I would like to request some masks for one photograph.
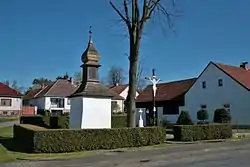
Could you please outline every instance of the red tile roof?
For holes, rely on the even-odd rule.
[[[11,88],[7,85],[0,82],[0,97],[21,97],[22,95],[21,93],[16,90]]]
[[[217,67],[220,69],[229,76],[237,82],[248,90],[250,91],[250,70],[247,70],[241,67],[232,66],[230,65],[226,65],[221,63],[217,63],[211,62],[212,63]]]
[[[24,95],[23,100],[27,100],[35,98],[35,97],[42,89],[43,88],[40,88],[36,89],[32,89],[30,90]]]
[[[190,78],[192,79],[188,79],[164,83],[157,84],[156,101],[166,101],[171,100],[187,92],[192,85],[193,85],[197,78]],[[152,85],[148,85],[141,94],[137,97],[136,102],[148,102],[152,101]]]
[[[121,94],[127,87],[129,85],[117,85],[119,86],[114,86],[109,89],[111,90],[117,93],[117,94]]]

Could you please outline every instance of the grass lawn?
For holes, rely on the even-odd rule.
[[[12,127],[2,127],[4,128],[0,128],[0,163],[3,162],[8,162],[20,159],[61,159],[80,158],[85,156],[94,155],[95,155],[101,152],[103,152],[103,150],[97,151],[74,152],[75,153],[45,153],[41,154],[23,153],[15,151],[13,151],[14,149],[12,148],[13,144],[13,140],[12,139],[13,135],[12,131]],[[140,148],[124,148],[112,150],[113,151],[129,151],[146,150],[164,148],[175,146],[177,146],[174,144],[161,144],[159,145],[142,147]]]
[[[15,121],[19,120],[19,118],[17,117],[0,117],[0,123],[8,122]]]

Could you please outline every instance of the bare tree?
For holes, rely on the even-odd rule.
[[[4,81],[3,82],[3,83],[9,86],[9,87],[18,91],[21,93],[23,93],[25,91],[25,87],[19,85],[17,81],[18,80],[14,80],[11,82],[8,80]]]
[[[126,78],[125,75],[125,71],[121,68],[122,67],[112,66],[108,73],[108,77],[107,79],[108,85],[112,86],[116,86],[118,84],[124,84],[125,78]]]
[[[145,78],[141,75],[143,75],[144,68],[142,60],[140,59],[139,63],[138,64],[138,69],[136,77],[137,81],[136,87],[138,92],[140,92],[138,93],[142,92],[146,85]]]
[[[176,11],[168,8],[166,8],[171,6],[175,8],[175,1],[173,0],[171,4],[167,5],[163,5],[163,0],[123,0],[122,10],[110,0],[109,2],[113,9],[118,15],[126,26],[129,36],[129,47],[130,51],[129,56],[129,90],[128,95],[126,100],[128,112],[128,127],[135,127],[136,123],[135,122],[136,111],[135,102],[136,93],[137,75],[138,65],[140,46],[142,35],[146,23],[151,20],[151,19],[156,13],[161,14],[167,19],[168,24],[171,29],[172,27],[172,17],[175,16]],[[164,0],[165,3],[168,0]],[[142,7],[140,6],[142,2]]]

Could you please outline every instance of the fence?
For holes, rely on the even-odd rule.
[[[20,115],[35,115],[37,110],[37,107],[33,106],[23,106],[21,111]]]

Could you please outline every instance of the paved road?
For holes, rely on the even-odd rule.
[[[78,159],[55,161],[21,161],[7,164],[0,166],[7,167],[45,167],[49,166],[58,167],[112,167],[116,166],[117,167],[172,167],[211,167],[215,166],[222,167],[233,167],[237,166],[244,167],[249,167],[250,140],[245,140],[245,141],[222,143],[192,144],[179,147],[161,149],[144,151],[126,152],[110,152],[100,153],[99,155]]]
[[[0,128],[3,127],[13,126],[15,124],[19,124],[19,119],[18,121],[14,121],[8,122],[0,123]]]
[[[18,121],[14,121],[8,122],[0,123],[0,128],[3,127],[13,126],[15,124],[19,124],[19,119]]]

